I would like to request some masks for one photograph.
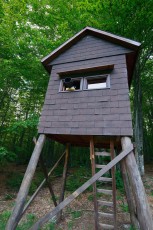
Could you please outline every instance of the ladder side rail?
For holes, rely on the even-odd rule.
[[[116,184],[115,171],[115,167],[116,166],[112,167],[111,171],[112,175],[112,183],[113,199],[113,204],[114,220],[114,229],[117,229],[117,214],[116,199]],[[113,160],[115,156],[114,151],[114,143],[111,139],[110,144],[111,160]]]
[[[94,211],[95,226],[95,230],[98,230],[99,229],[98,224],[98,208],[97,197],[97,193],[96,182],[94,182],[93,185],[93,191],[94,205],[94,209],[95,213]],[[90,140],[90,155],[91,165],[92,171],[92,175],[93,177],[96,173],[95,162],[95,157],[94,144],[93,135]]]

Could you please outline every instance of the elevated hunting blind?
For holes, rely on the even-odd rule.
[[[60,218],[62,209],[72,201],[87,188],[93,184],[94,202],[94,209],[95,229],[118,229],[117,219],[116,198],[115,165],[120,162],[131,219],[132,224],[139,229],[152,230],[152,219],[148,203],[145,192],[137,166],[133,152],[133,146],[130,139],[133,133],[129,96],[129,90],[131,83],[140,44],[140,43],[115,35],[88,27],[86,27],[42,60],[42,63],[49,74],[50,78],[42,111],[39,124],[38,131],[40,135],[34,150],[22,184],[18,195],[16,204],[7,226],[7,230],[15,229],[23,214],[40,189],[42,184],[38,189],[28,204],[24,207],[26,197],[28,193],[29,187],[40,156],[46,180],[56,208],[39,220],[31,229],[37,229],[57,214],[58,219]],[[79,188],[70,196],[64,200],[64,193],[70,145],[77,146],[89,146],[91,163],[92,178]],[[48,174],[44,165],[43,160],[40,154],[46,137],[66,145],[65,159],[62,188],[58,206],[51,184],[48,179]],[[97,198],[97,193],[110,195],[111,199],[107,200],[102,198]],[[96,174],[96,167],[99,171]],[[105,207],[105,212],[102,208]]]

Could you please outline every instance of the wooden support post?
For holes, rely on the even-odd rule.
[[[35,172],[38,161],[44,144],[46,137],[44,134],[40,135],[37,142],[33,152],[28,166],[22,182],[19,192],[17,196],[16,203],[11,216],[10,217],[6,227],[6,230],[15,230],[18,223],[20,218],[20,214],[22,213],[24,207],[31,183],[33,176]]]
[[[37,195],[43,186],[46,182],[46,179],[44,179],[40,185],[31,197],[25,206],[23,211],[21,215],[20,214],[20,218],[21,218],[30,205],[31,203]],[[61,160],[65,154],[65,152],[64,152],[55,164],[50,171],[49,170],[48,177],[49,177],[54,170],[58,165]]]
[[[96,193],[97,195],[96,183],[97,182],[93,183],[93,189],[94,205],[94,212],[95,226],[95,230],[98,230],[99,229],[98,222],[98,209],[97,198]],[[90,143],[90,156],[91,164],[92,172],[92,176],[94,176],[96,172],[95,167],[95,158],[94,147],[94,143],[93,136],[91,136]]]
[[[56,199],[55,197],[51,183],[49,180],[47,170],[45,166],[44,161],[42,155],[40,155],[40,160],[43,172],[46,179],[46,182],[48,186],[52,199],[55,206],[56,208],[57,204]]]
[[[138,219],[140,227],[141,230],[153,230],[153,224],[152,217],[150,209],[148,202],[143,184],[141,178],[135,158],[133,152],[132,152],[125,158],[125,162],[129,177],[132,188],[132,190],[134,194],[137,210]],[[131,139],[128,137],[122,137],[121,142],[123,150],[128,149],[129,146],[131,146]]]
[[[116,221],[117,217],[116,213],[117,215],[116,200],[116,184],[115,171],[115,167],[116,166],[112,167],[111,171],[112,175],[112,182],[113,198],[113,204],[114,220],[114,229],[117,229],[117,223]],[[111,161],[112,160],[115,158],[114,149],[114,143],[111,139],[110,144]]]
[[[124,158],[121,162],[121,168],[122,176],[124,184],[125,191],[128,205],[129,209],[131,222],[134,228],[136,229],[140,229],[139,227],[139,223],[136,216],[136,212],[135,201],[133,197],[132,190],[131,192],[131,187],[129,181],[125,164],[125,160]]]
[[[61,192],[59,200],[59,204],[64,200],[64,196],[65,190],[66,180],[68,165],[69,156],[70,144],[66,144],[66,151],[65,160],[63,172],[63,176],[62,177],[63,179],[61,188]],[[57,221],[59,221],[61,219],[62,215],[62,210],[61,210],[58,215],[57,217]]]

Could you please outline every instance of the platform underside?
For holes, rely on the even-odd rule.
[[[70,143],[71,145],[76,146],[89,147],[90,145],[90,140],[91,136],[89,135],[71,135],[53,134],[47,134],[47,137],[62,144]],[[109,148],[110,144],[110,140],[113,140],[114,142],[115,147],[120,147],[121,145],[121,137],[119,136],[102,136],[94,135],[94,141],[95,147],[104,148]]]

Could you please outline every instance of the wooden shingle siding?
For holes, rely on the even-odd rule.
[[[105,57],[122,54],[129,53],[131,52],[131,50],[115,44],[113,44],[109,42],[93,36],[89,35],[83,38],[78,42],[62,54],[61,54],[50,63],[51,65],[63,63],[79,61],[84,60],[92,59],[96,58]]]
[[[51,75],[41,116],[39,126],[39,133],[52,134],[88,135],[113,135],[117,136],[124,135],[132,135],[132,124],[129,97],[128,95],[129,91],[127,79],[127,72],[125,55],[121,54],[116,56],[104,57],[94,59],[84,60],[71,63],[66,63],[53,65]],[[108,65],[114,65],[114,69],[110,73],[110,90],[109,88],[94,90],[84,90],[76,92],[59,92],[60,78],[58,73],[63,71],[74,70],[81,68],[88,68],[90,67]],[[115,45],[109,44],[110,46],[117,46]]]

